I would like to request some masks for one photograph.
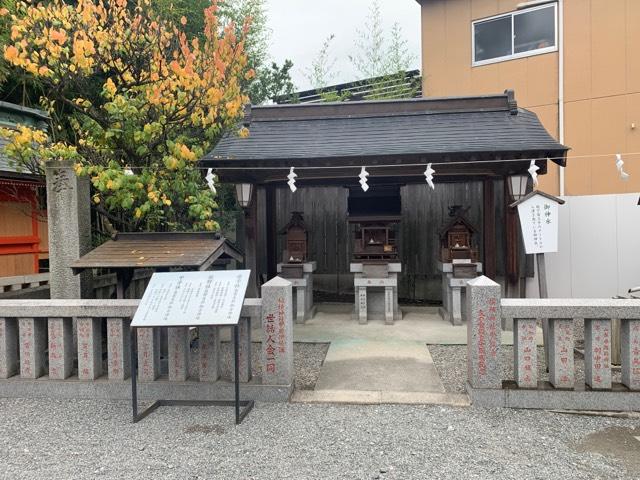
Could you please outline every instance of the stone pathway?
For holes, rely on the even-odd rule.
[[[365,325],[360,325],[351,318],[352,305],[337,305],[325,304],[320,306],[316,317],[304,325],[296,325],[294,337],[297,342],[329,342],[330,346],[319,375],[314,391],[296,392],[293,400],[298,402],[319,403],[324,402],[366,404],[393,403],[441,403],[460,406],[469,404],[465,394],[447,394],[426,344],[428,338],[435,336],[441,338],[449,334],[450,340],[457,343],[463,339],[462,334],[466,335],[466,329],[450,326],[438,317],[435,309],[425,308],[408,311],[403,319],[390,326],[381,321],[372,321]]]

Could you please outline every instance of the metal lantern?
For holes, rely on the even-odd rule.
[[[247,183],[241,184],[236,184],[236,195],[238,203],[242,208],[246,208],[250,205],[252,198],[253,184]]]
[[[507,178],[507,182],[509,193],[514,201],[518,201],[524,196],[526,195],[527,191],[529,176],[527,175],[512,175]]]

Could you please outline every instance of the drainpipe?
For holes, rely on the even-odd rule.
[[[558,117],[559,143],[564,144],[565,139],[564,130],[564,44],[564,0],[558,0],[558,86]],[[565,167],[560,167],[559,172],[559,193],[561,197],[565,195]]]

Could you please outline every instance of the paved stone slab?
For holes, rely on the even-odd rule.
[[[467,351],[468,379],[473,388],[501,388],[502,382],[499,350],[501,346],[501,320],[500,303],[501,287],[495,282],[485,276],[480,276],[468,282],[466,291],[467,313]]]
[[[316,384],[316,390],[402,391],[425,392],[437,392],[441,393],[445,391],[427,347],[423,342],[386,340],[376,341],[342,339],[331,342]]]
[[[585,383],[594,389],[611,389],[611,319],[585,319],[585,348],[584,352],[585,370]]]
[[[189,366],[188,360],[190,348],[189,327],[170,327],[168,330],[168,373],[170,381],[184,381],[188,378]]]
[[[72,373],[74,356],[73,333],[73,323],[71,318],[54,318],[48,318],[48,339],[49,361],[49,378],[62,380],[70,377]]]
[[[621,351],[622,373],[622,383],[632,390],[640,390],[640,319],[635,320],[621,320]]]
[[[367,291],[366,287],[357,287],[357,306],[358,320],[360,324],[366,324],[368,316],[367,307]]]
[[[251,361],[252,357],[251,340],[251,319],[246,317],[241,317],[238,325],[239,331],[239,381],[245,383],[250,381],[252,377],[252,370]]]
[[[537,376],[537,354],[536,337],[537,319],[515,319],[513,332],[514,338],[514,368],[515,380],[520,388],[536,388],[538,379]]]
[[[288,385],[293,383],[294,372],[293,359],[293,330],[292,287],[290,282],[279,277],[275,277],[262,286],[262,330],[263,334],[262,347],[262,363],[263,367],[262,376],[263,383],[269,385]]]
[[[109,380],[116,380],[122,381],[130,377],[131,372],[130,357],[130,344],[131,340],[130,329],[130,318],[107,318],[107,325],[108,376]]]
[[[205,327],[198,327],[199,347],[199,380],[202,382],[214,382],[218,380],[220,367],[220,329],[216,327]]]
[[[160,374],[160,350],[159,339],[153,328],[137,328],[138,360],[138,376],[140,381],[147,382],[156,380]]]
[[[559,318],[549,318],[549,380],[552,385],[557,388],[573,388],[575,383],[574,358],[574,322],[572,318],[565,319]]]
[[[19,365],[18,360],[18,327],[16,318],[10,318],[0,317],[0,378],[5,379],[17,374]]]
[[[46,373],[45,364],[45,355],[47,340],[47,323],[44,319],[24,318],[18,318],[19,331],[20,353],[20,377],[28,379],[37,379]]]
[[[102,375],[102,340],[101,319],[77,317],[78,359],[78,378],[81,380],[94,380],[98,378]]]

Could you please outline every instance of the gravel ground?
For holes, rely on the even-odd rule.
[[[447,391],[452,392],[465,392],[465,383],[467,378],[466,345],[427,345],[437,370]],[[513,346],[502,346],[501,350],[502,358],[503,380],[514,380]],[[584,383],[584,360],[581,354],[575,353],[574,358],[576,384]],[[545,367],[543,347],[538,347],[538,380],[548,381],[548,374]],[[615,367],[612,371],[612,382],[621,382],[621,370]]]
[[[294,349],[295,388],[302,390],[313,390],[317,381],[320,370],[329,347],[329,343],[299,343],[295,342]],[[228,342],[222,342],[221,347],[221,377],[230,381],[232,377],[233,346]],[[252,343],[252,369],[254,377],[259,377],[262,373],[260,343]],[[191,350],[190,369],[190,375],[194,378],[198,378],[198,352],[197,345]]]
[[[556,414],[540,411],[460,409],[436,406],[344,406],[289,404],[258,404],[242,425],[235,427],[232,422],[232,409],[216,407],[163,407],[136,425],[130,424],[130,404],[126,402],[32,399],[0,399],[0,478],[5,479],[255,479],[512,479],[621,479],[640,478],[636,463],[610,449],[603,455],[593,452],[602,446],[597,437],[613,431],[617,438],[634,442],[631,429],[640,427],[640,421]]]

